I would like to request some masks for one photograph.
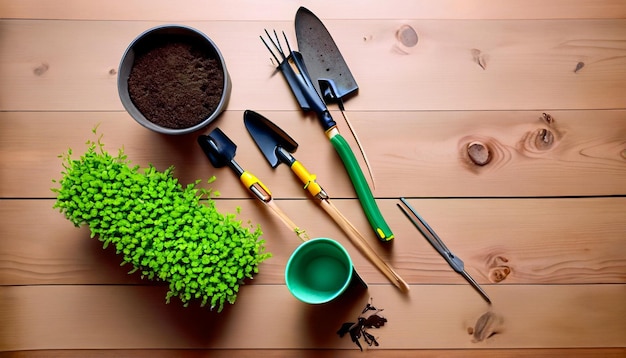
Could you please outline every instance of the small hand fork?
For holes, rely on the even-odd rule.
[[[404,198],[400,198],[401,202],[410,210],[410,213],[398,203],[397,205],[414,225],[424,236],[435,249],[448,263],[452,267],[454,271],[458,273],[466,279],[480,294],[489,304],[491,304],[491,300],[485,292],[479,285],[465,270],[463,261],[452,253],[446,246],[430,226],[426,222]]]

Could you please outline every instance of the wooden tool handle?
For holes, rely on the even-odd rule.
[[[278,206],[273,200],[273,199],[265,203],[272,211],[278,218],[280,218],[283,223],[287,226],[303,241],[309,240],[308,234],[303,230],[298,227]]]
[[[361,252],[368,259],[396,286],[401,290],[405,292],[409,290],[409,285],[375,252],[360,233],[341,213],[329,200],[319,200],[322,207],[342,229],[348,236],[352,242]]]

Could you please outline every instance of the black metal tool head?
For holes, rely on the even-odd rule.
[[[342,55],[328,30],[317,16],[305,7],[300,7],[296,13],[295,22],[295,27],[298,46],[298,50],[302,55],[309,75],[318,93],[326,102],[344,100],[351,95],[356,94],[358,86]]]
[[[291,50],[287,37],[283,31],[284,42],[281,45],[281,40],[275,30],[273,32],[274,36],[271,35],[269,31],[265,30],[267,36],[267,40],[261,36],[261,40],[277,62],[277,67],[281,72],[288,83],[301,108],[306,111],[312,110],[317,113],[326,110],[326,105],[312,81],[307,70],[302,56],[299,52]],[[287,53],[282,45],[286,45]]]
[[[277,149],[282,148],[291,153],[295,152],[298,146],[297,142],[279,127],[268,119],[256,112],[247,109],[244,113],[244,122],[246,128],[256,144],[272,167],[275,168],[281,161],[281,156],[278,156]]]
[[[216,128],[207,135],[200,135],[198,138],[198,143],[214,167],[218,168],[230,165],[234,159],[237,147],[235,143],[222,131],[218,128]]]

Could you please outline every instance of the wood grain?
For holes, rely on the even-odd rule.
[[[205,350],[193,349],[175,350],[169,349],[157,350],[153,349],[147,350],[77,350],[16,351],[4,355],[13,358],[69,358],[73,357],[88,358],[115,357],[126,356],[155,358],[170,357],[190,358],[203,357],[259,357],[263,358],[270,357],[298,356],[303,357],[311,354],[310,350],[301,350],[281,349],[277,350],[263,349],[245,350],[229,349],[225,350],[221,349]],[[431,350],[424,349],[416,350],[383,350],[379,349],[367,351],[368,357],[386,357],[403,358],[407,357],[428,358],[457,357],[472,358],[495,357],[500,358],[523,357],[542,358],[565,357],[585,357],[622,358],[626,352],[626,348],[597,348],[581,349],[555,348],[553,349],[527,349],[523,350],[507,349],[484,349],[462,350],[443,349]],[[363,352],[356,350],[343,350],[339,352],[331,350],[316,349],[313,353],[315,357],[334,357],[340,354],[343,357],[362,357]]]
[[[396,0],[386,0],[383,5],[362,6],[362,1],[354,0],[335,2],[330,7],[328,1],[305,0],[280,6],[272,6],[252,0],[214,0],[208,3],[198,0],[183,0],[174,4],[166,0],[135,0],[120,2],[94,3],[77,0],[62,0],[52,3],[35,0],[22,0],[18,2],[1,0],[0,7],[3,11],[3,17],[10,18],[65,19],[92,20],[170,20],[173,16],[180,21],[199,20],[266,20],[292,20],[298,6],[307,6],[323,19],[343,19],[348,13],[351,18],[366,19],[376,18],[475,19],[576,19],[585,18],[620,19],[626,17],[626,7],[620,0],[606,0],[601,2],[590,0],[554,0],[547,2],[540,0],[509,0],[505,1],[491,0],[414,0],[410,1]]]
[[[338,301],[322,306],[307,306],[294,299],[282,285],[250,285],[241,290],[237,303],[219,314],[203,309],[163,303],[163,288],[132,286],[44,286],[0,287],[0,310],[6,318],[4,329],[13,332],[13,339],[3,344],[2,350],[59,349],[120,349],[215,348],[278,349],[357,349],[347,337],[340,339],[335,332],[342,323],[356,317],[371,295],[382,309],[389,323],[375,332],[383,349],[444,349],[453,347],[471,349],[497,348],[622,347],[626,323],[623,319],[626,309],[621,303],[626,299],[625,285],[548,285],[496,286],[491,293],[495,303],[492,309],[500,321],[495,335],[481,342],[473,342],[468,330],[488,308],[480,297],[465,297],[461,286],[421,285],[412,287],[410,296],[404,296],[391,286],[371,285],[367,292],[356,293],[350,302]],[[54,325],[42,325],[41,322],[54,322]]]
[[[517,110],[608,109],[625,108],[626,76],[626,20],[450,20],[442,27],[440,20],[333,20],[326,23],[360,86],[359,94],[346,103],[349,110]],[[25,110],[50,111],[88,110],[103,111],[123,109],[117,94],[116,80],[119,61],[129,43],[142,32],[163,22],[123,21],[93,21],[0,20],[0,32],[6,35],[0,43],[0,76],[4,79],[0,88],[0,110],[21,111]],[[181,23],[198,28],[214,40],[224,57],[234,85],[228,110],[294,110],[298,107],[284,80],[276,73],[268,52],[258,37],[266,27],[285,31],[296,42],[291,20],[260,23],[241,21],[193,21]],[[404,24],[414,28],[420,39],[416,47],[404,48],[395,34]],[[574,72],[580,61],[585,63],[584,69]],[[476,50],[481,64],[477,63]]]
[[[419,112],[352,112],[350,119],[363,144],[372,166],[376,185],[373,190],[375,197],[489,197],[622,195],[626,193],[626,111],[551,111],[552,123],[546,124],[541,111]],[[198,133],[179,137],[169,137],[156,134],[138,125],[124,112],[0,112],[0,197],[51,197],[52,179],[60,179],[61,160],[56,157],[72,147],[76,158],[86,150],[85,141],[97,139],[90,131],[97,125],[107,149],[114,154],[122,146],[133,163],[145,167],[151,162],[161,171],[174,164],[176,177],[184,184],[216,175],[218,179],[214,186],[226,198],[251,198],[228,169],[214,169],[196,143]],[[295,155],[314,174],[331,197],[346,198],[355,197],[354,189],[341,162],[316,121],[306,119],[298,112],[263,111],[262,113],[290,134],[300,145]],[[242,111],[227,111],[201,134],[219,126],[238,146],[236,160],[268,185],[277,198],[308,198],[300,183],[284,165],[272,170],[243,128]],[[484,142],[494,157],[488,165],[476,166],[468,159],[467,145],[476,141]],[[541,130],[553,133],[553,142],[548,146],[538,146]],[[344,122],[340,121],[340,129],[356,151],[356,146]]]
[[[464,261],[469,273],[482,284],[530,284],[575,284],[626,283],[626,270],[624,236],[626,229],[626,198],[591,198],[579,199],[408,199],[454,252]],[[0,285],[81,284],[149,284],[135,275],[128,276],[129,267],[119,267],[120,260],[112,250],[103,251],[99,242],[90,238],[87,229],[77,229],[60,214],[52,209],[53,200],[1,200],[0,253]],[[369,243],[408,283],[441,283],[467,285],[464,280],[451,269],[396,207],[398,200],[388,199],[379,201],[381,209],[397,237],[391,245],[382,245],[369,229],[364,215],[359,215],[359,205],[356,199],[335,201],[336,205],[365,236]],[[268,250],[275,255],[261,265],[260,272],[250,284],[282,284],[285,265],[290,254],[300,242],[289,230],[264,207],[253,200],[218,200],[216,204],[222,212],[233,212],[240,206],[242,221],[261,225]],[[387,280],[358,250],[335,224],[311,201],[280,200],[278,204],[311,237],[332,237],[346,247],[365,281],[372,284],[388,284]],[[475,294],[466,286],[467,295]],[[490,291],[493,285],[488,285],[485,290]]]
[[[261,2],[252,0],[87,2],[75,0],[0,0],[0,307],[0,357],[100,357],[299,356],[450,357],[622,357],[626,355],[626,87],[626,4],[620,0],[440,0],[340,1]],[[237,303],[219,314],[193,305],[185,309],[177,302],[164,304],[167,285],[128,274],[113,249],[104,250],[85,227],[76,228],[54,209],[53,179],[60,179],[62,167],[58,156],[71,147],[78,156],[96,125],[109,151],[123,147],[133,163],[144,167],[151,163],[161,171],[174,164],[176,177],[184,184],[216,175],[217,207],[225,213],[241,209],[239,219],[262,227],[267,248],[274,256],[261,264],[260,273],[242,287]],[[142,31],[167,22],[194,26],[215,40],[225,58],[234,88],[225,114],[201,132],[179,137],[160,136],[141,127],[125,112],[117,95],[117,67],[127,45]],[[341,163],[312,114],[303,114],[258,37],[264,28],[283,30],[295,45],[294,13],[303,4],[321,17],[340,48],[361,89],[345,106],[373,167],[375,182],[373,194],[396,237],[391,245],[383,245],[373,235]],[[237,161],[269,185],[279,206],[312,237],[333,237],[345,246],[369,289],[350,292],[326,306],[307,306],[292,297],[283,283],[286,260],[300,242],[279,220],[253,199],[227,169],[214,169],[196,144],[196,135],[219,126],[238,144]],[[409,293],[401,293],[363,257],[318,205],[309,199],[300,182],[285,168],[270,169],[243,128],[242,111],[257,110],[287,131],[301,145],[295,156],[314,174],[340,210],[364,234],[369,243],[411,286]],[[495,303],[491,307],[438,255],[395,205],[405,196],[450,247]],[[361,353],[347,337],[340,339],[335,332],[343,322],[354,320],[371,297],[389,322],[373,333],[382,345]],[[355,142],[335,105],[330,107],[343,135],[354,146]]]

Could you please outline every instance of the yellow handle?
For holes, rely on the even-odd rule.
[[[251,173],[247,171],[244,171],[240,177],[241,182],[245,185],[245,187],[249,189],[250,188],[254,185],[257,184],[261,186],[267,193],[267,194],[271,195],[271,193],[269,189],[255,176]]]
[[[318,195],[322,190],[321,186],[316,182],[316,175],[309,173],[307,169],[298,161],[295,161],[291,167],[292,171],[297,175],[304,184],[304,189],[308,190],[314,197]]]

